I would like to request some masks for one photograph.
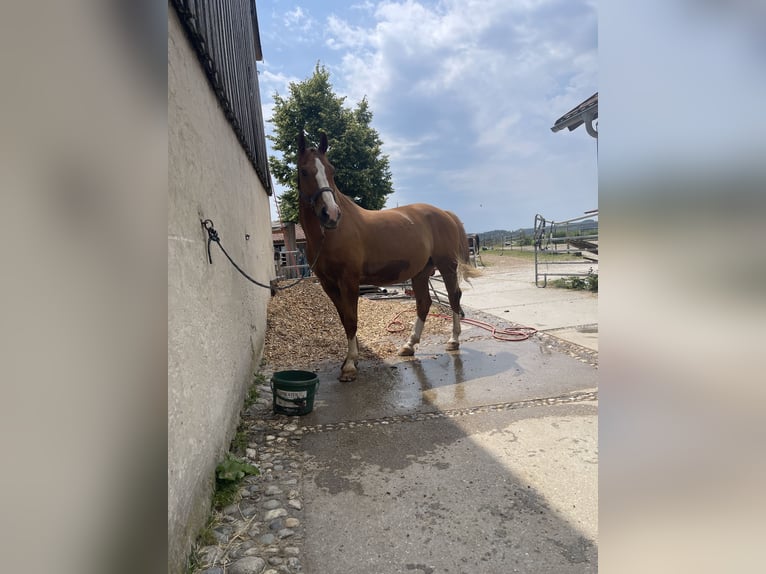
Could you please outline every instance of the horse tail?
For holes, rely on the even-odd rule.
[[[457,253],[456,253],[458,265],[458,282],[464,279],[470,284],[470,278],[478,277],[482,275],[481,271],[475,267],[470,262],[470,257],[468,239],[463,224],[458,217],[453,213],[447,210],[447,214],[453,219],[457,226],[459,233],[459,244]]]

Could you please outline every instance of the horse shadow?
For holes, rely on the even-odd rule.
[[[463,407],[471,397],[480,394],[490,395],[498,377],[502,374],[503,384],[512,385],[514,378],[519,378],[524,371],[519,363],[517,354],[507,351],[488,353],[477,346],[463,343],[458,351],[428,352],[437,350],[430,346],[424,344],[416,355],[396,362],[404,383],[411,382],[416,384],[426,404],[446,403],[451,408]]]

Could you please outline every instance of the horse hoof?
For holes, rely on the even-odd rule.
[[[451,341],[446,344],[446,350],[449,351],[454,351],[459,349],[459,342],[457,342]]]
[[[414,354],[414,348],[407,346],[402,346],[398,352],[399,357],[400,356],[413,356]]]
[[[340,382],[350,382],[355,380],[357,375],[357,368],[348,368],[346,369],[342,369],[339,379]]]

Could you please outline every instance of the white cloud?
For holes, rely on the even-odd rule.
[[[351,26],[350,24],[334,15],[330,15],[327,20],[328,32],[329,36],[326,41],[328,47],[335,50],[352,49],[363,47],[369,43],[368,33],[364,28]]]
[[[350,7],[351,10],[357,10],[366,12],[373,13],[376,7],[376,3],[370,0],[365,0],[364,2],[352,4]]]
[[[301,81],[297,77],[285,74],[281,72],[275,72],[271,71],[269,61],[264,61],[259,67],[259,83],[262,89],[261,92],[270,93],[277,92],[284,96],[287,92],[291,82],[297,82]]]
[[[499,0],[449,1],[431,7],[407,0],[403,2],[382,2],[375,13],[375,25],[367,28],[353,26],[334,15],[328,23],[328,44],[335,49],[348,51],[343,57],[341,69],[346,91],[352,100],[357,100],[366,94],[376,114],[397,105],[402,97],[425,99],[454,98],[472,111],[474,129],[480,130],[495,123],[498,113],[518,113],[520,105],[532,95],[543,101],[556,97],[558,91],[587,90],[582,84],[593,85],[595,73],[595,48],[582,55],[583,45],[573,45],[572,40],[578,40],[579,29],[588,24],[581,19],[571,22],[557,12],[566,10],[566,3],[532,1],[522,4]],[[562,73],[572,76],[572,86],[557,86]],[[531,111],[549,111],[547,106],[535,105]],[[579,92],[576,97],[584,98],[591,94]],[[595,27],[595,12],[589,16]],[[538,16],[533,10],[543,10]]]
[[[396,192],[387,204],[427,201],[449,208],[451,201],[460,201],[467,189],[490,205],[511,193],[533,205],[533,197],[557,197],[568,187],[569,196],[584,195],[585,208],[595,207],[595,172],[590,186],[572,185],[566,178],[575,178],[578,162],[595,169],[594,140],[550,133],[554,120],[597,90],[596,13],[592,0],[443,0],[439,1],[385,0],[375,6],[367,0],[354,9],[328,16],[324,22],[322,47],[329,50],[334,89],[352,105],[366,95],[374,115],[373,126],[378,128],[390,159]],[[292,11],[295,22],[308,16],[303,12]]]
[[[273,130],[273,126],[269,121],[273,115],[274,105],[274,100],[272,96],[275,92],[284,97],[288,95],[289,91],[289,83],[301,81],[296,77],[279,72],[275,72],[271,70],[271,66],[269,61],[264,61],[259,66],[259,87],[261,95],[261,107],[265,130],[267,134],[271,134]]]
[[[284,13],[283,20],[285,27],[289,30],[295,30],[303,32],[307,32],[313,28],[316,23],[312,17],[299,6],[296,6],[295,8]]]
[[[302,68],[277,68],[264,61],[260,78],[263,93],[287,94],[290,81],[301,82],[318,60],[330,69],[334,89],[351,106],[366,96],[374,115],[373,125],[379,132],[390,160],[395,190],[387,205],[426,201],[480,220],[472,226],[502,227],[488,221],[504,209],[523,212],[523,224],[528,226],[537,211],[545,213],[564,197],[583,209],[596,207],[595,141],[583,133],[552,134],[553,121],[597,90],[596,10],[592,0],[385,0],[378,2],[362,0],[317,22],[307,8],[297,6],[276,16],[283,26],[271,45],[285,64],[299,61]],[[270,117],[272,106],[264,97],[264,117]],[[304,75],[298,79],[282,71],[286,69]],[[472,209],[484,204],[484,213]],[[306,42],[315,44],[307,54]],[[313,6],[317,18],[322,10]]]

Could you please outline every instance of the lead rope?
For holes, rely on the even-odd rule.
[[[276,291],[287,289],[296,285],[307,277],[301,277],[287,285],[280,286],[276,284],[276,279],[272,280],[269,286],[264,284],[249,276],[230,256],[221,243],[217,232],[211,219],[201,220],[201,225],[208,232],[207,251],[209,264],[213,265],[210,247],[211,242],[215,242],[233,266],[247,279],[256,285],[265,288],[270,289],[272,296],[276,294]],[[315,265],[321,252],[323,244],[324,234],[322,234],[322,240],[313,262],[309,267],[313,271]]]

